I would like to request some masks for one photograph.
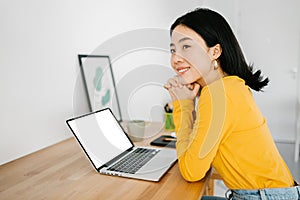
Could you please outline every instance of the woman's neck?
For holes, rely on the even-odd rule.
[[[212,83],[228,75],[219,67],[219,68],[215,70],[210,73],[205,77],[200,78],[197,82],[202,87],[203,87]]]

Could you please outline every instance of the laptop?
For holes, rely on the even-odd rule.
[[[104,109],[80,116],[69,119],[66,122],[72,132],[86,155],[97,172],[101,174],[124,177],[152,181],[159,181],[168,170],[177,160],[176,152],[175,149],[135,146],[127,135],[118,121],[110,109],[109,107]]]

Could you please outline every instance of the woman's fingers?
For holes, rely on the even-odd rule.
[[[174,77],[178,83],[182,84],[183,85],[188,85],[188,84],[185,79],[178,75],[174,76]]]
[[[177,77],[175,76],[171,78],[170,78],[164,86],[166,89],[173,87],[180,87],[180,88],[184,86],[179,82],[178,81]]]
[[[171,88],[171,85],[167,83],[166,84],[165,83],[163,87],[168,90],[169,89]]]

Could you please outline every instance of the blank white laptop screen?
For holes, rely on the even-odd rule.
[[[69,122],[69,124],[83,147],[89,156],[92,162],[97,169],[115,157],[132,147],[133,145],[124,133],[122,129],[119,125],[117,121],[111,113],[109,109],[97,112],[87,116],[75,119]]]

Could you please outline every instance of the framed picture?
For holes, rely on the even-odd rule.
[[[83,82],[85,88],[90,110],[91,112],[105,108],[110,107],[116,117],[120,121],[122,121],[122,118],[116,89],[114,77],[110,60],[109,56],[103,55],[85,55],[79,54],[78,56],[80,69],[81,71]]]

